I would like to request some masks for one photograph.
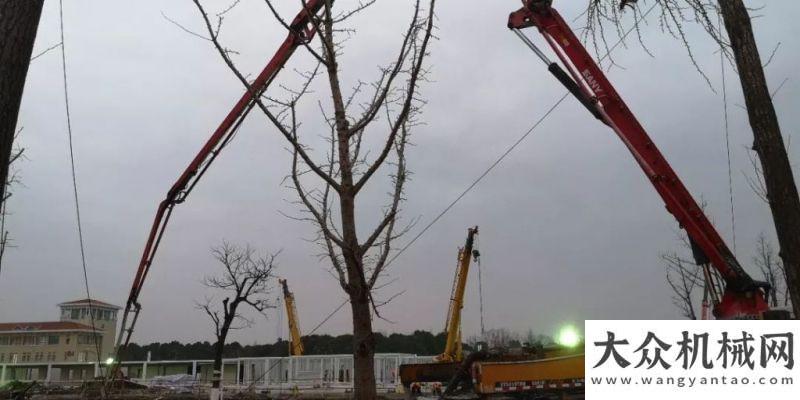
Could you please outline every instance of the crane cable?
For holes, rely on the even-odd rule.
[[[101,351],[95,321],[95,316],[89,283],[84,243],[80,210],[73,143],[73,136],[71,122],[71,117],[69,103],[68,86],[66,66],[66,49],[64,35],[63,0],[59,0],[59,26],[61,42],[61,60],[66,118],[66,124],[68,136],[69,150],[76,219],[82,267],[86,294],[89,306],[88,307],[92,331],[92,335],[95,347],[98,365],[101,360]]]
[[[276,337],[279,341],[283,335],[283,318],[285,311],[285,306],[281,307],[282,300],[280,296],[276,300],[279,311],[277,317],[276,333]]]
[[[481,254],[479,248],[479,238],[477,238],[472,254],[473,258],[476,263],[478,271],[478,281],[479,303],[480,325],[480,331],[481,341],[485,341],[484,309],[484,305],[482,283],[482,273]]]

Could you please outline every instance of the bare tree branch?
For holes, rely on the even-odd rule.
[[[240,307],[243,303],[262,315],[269,309],[276,307],[271,301],[271,284],[274,279],[274,262],[277,254],[272,254],[265,256],[258,256],[253,248],[248,245],[241,247],[223,241],[222,245],[212,248],[211,252],[214,259],[221,265],[223,270],[220,274],[206,276],[203,282],[206,287],[225,294],[224,298],[218,306],[213,305],[213,297],[206,297],[205,301],[196,303],[198,309],[202,310],[212,321],[217,342],[215,346],[214,371],[220,371],[223,351],[228,333],[232,330],[243,329],[252,326],[253,320],[247,318],[241,313]],[[218,388],[220,384],[219,377],[215,375],[213,381],[214,388]]]
[[[310,169],[316,173],[321,178],[330,184],[335,190],[339,191],[339,184],[330,177],[326,175],[318,165],[314,163],[303,148],[301,144],[294,140],[291,133],[268,108],[260,99],[260,93],[255,93],[249,82],[233,63],[229,55],[229,50],[222,46],[217,37],[214,29],[211,24],[209,17],[199,0],[193,0],[204,20],[211,40],[218,52],[220,56],[229,68],[245,87],[253,96],[255,102],[261,110],[279,131],[287,139]]]
[[[665,263],[666,269],[666,279],[673,292],[673,303],[680,309],[683,316],[689,319],[698,319],[694,306],[695,290],[702,287],[702,269],[681,258],[675,253],[662,254],[662,259]]]

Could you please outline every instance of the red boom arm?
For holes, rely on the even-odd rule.
[[[141,308],[138,302],[139,295],[172,212],[175,205],[183,202],[221,150],[230,140],[246,116],[256,103],[255,99],[267,88],[298,47],[308,42],[317,33],[311,19],[319,12],[326,0],[305,0],[303,8],[289,26],[289,34],[275,54],[251,85],[250,90],[245,92],[167,193],[166,198],[159,204],[130,292],[116,344],[118,352],[121,344],[128,344]],[[134,313],[129,327],[127,327],[128,316]]]
[[[524,7],[510,15],[509,24],[548,65],[550,70],[578,99],[592,114],[614,130],[630,151],[664,201],[667,209],[676,218],[691,240],[698,263],[711,263],[719,272],[726,284],[724,295],[713,311],[718,318],[761,318],[768,309],[764,293],[769,287],[765,284],[756,282],[746,273],[686,188],[594,60],[556,10],[551,7],[552,0],[523,0]],[[551,63],[518,29],[536,27],[570,72],[569,76],[555,63]]]

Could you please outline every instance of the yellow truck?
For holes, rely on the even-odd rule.
[[[476,361],[472,363],[471,370],[475,393],[482,397],[487,397],[491,395],[520,395],[526,397],[546,397],[555,396],[565,398],[579,398],[583,396],[585,381],[584,354],[575,354],[534,360],[514,361]]]

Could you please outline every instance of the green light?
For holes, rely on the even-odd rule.
[[[114,358],[110,357],[106,360],[106,364],[109,365],[113,364],[114,362]]]
[[[581,343],[581,338],[579,332],[572,326],[566,326],[561,329],[557,335],[556,340],[557,343],[563,346],[572,348],[577,346]]]

